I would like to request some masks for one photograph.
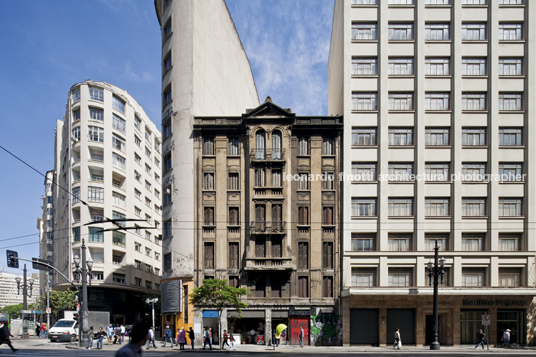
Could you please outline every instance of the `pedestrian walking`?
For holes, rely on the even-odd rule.
[[[212,327],[209,328],[210,338],[210,344],[212,347],[213,339],[213,334]]]
[[[204,345],[203,350],[205,350],[207,343],[209,346],[211,351],[212,349],[212,345],[210,335],[210,331],[206,326],[204,329]]]
[[[41,328],[41,323],[37,321],[35,321],[35,333],[37,337],[38,335],[38,338],[41,338],[40,334]]]
[[[395,331],[395,339],[394,346],[392,346],[396,349],[400,349],[401,345],[401,340],[400,331],[397,327]]]
[[[184,346],[186,342],[186,334],[183,327],[181,327],[177,334],[176,341],[176,342],[180,347],[181,350],[185,350]]]
[[[193,327],[190,327],[188,333],[188,338],[190,339],[192,350],[194,350],[194,346],[195,334],[192,328]]]
[[[479,332],[477,334],[477,340],[478,342],[476,346],[475,345],[475,350],[480,344],[482,347],[483,350],[484,348],[484,341],[485,335],[482,330],[483,329],[479,329]]]
[[[1,322],[0,323],[0,345],[5,343],[6,344],[11,348],[12,352],[15,352],[19,350],[19,349],[14,348],[11,342],[10,337],[14,337],[10,332],[7,325],[7,321],[3,321]]]
[[[108,341],[108,345],[112,345],[112,342],[114,330],[112,324],[110,324],[106,329],[107,337]]]
[[[148,333],[147,326],[140,323],[136,323],[131,329],[129,333],[130,338],[130,342],[117,351],[115,357],[142,357],[142,347],[149,338]]]
[[[124,340],[124,338],[126,331],[126,329],[124,325],[122,324],[120,325],[121,329],[121,344]]]
[[[224,329],[223,333],[223,337],[222,350],[224,347],[224,345],[228,345],[227,346],[228,351],[230,348],[228,341],[228,335],[226,329]]]
[[[171,331],[168,324],[165,329],[164,332],[164,343],[163,347],[165,347],[168,340],[170,341],[171,347],[172,349],[173,347],[172,333]]]
[[[87,349],[91,350],[92,348],[93,350],[93,343],[95,335],[94,331],[94,327],[92,326],[91,326],[88,332],[88,345]]]
[[[150,347],[151,343],[152,342],[154,350],[155,349],[157,348],[155,342],[155,337],[154,332],[151,326],[148,331],[148,336],[149,338],[147,342],[147,348],[146,346],[147,351]]]
[[[510,346],[510,329],[506,329],[503,334],[503,346],[507,348],[511,347]]]
[[[103,329],[103,327],[100,327],[98,332],[96,333],[95,337],[97,340],[97,348],[95,349],[102,349],[103,341],[103,340],[106,336],[106,332]]]
[[[230,344],[229,349],[235,350],[235,339],[231,331],[229,335],[229,340]]]
[[[40,338],[47,338],[48,336],[47,329],[48,325],[47,327],[46,323],[42,323],[40,329],[39,339]]]
[[[121,328],[117,323],[114,329],[114,339],[113,344],[117,344],[121,345]]]

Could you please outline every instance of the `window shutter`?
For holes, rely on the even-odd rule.
[[[214,269],[214,243],[205,243],[205,269]]]

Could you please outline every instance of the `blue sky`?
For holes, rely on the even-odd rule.
[[[68,90],[73,84],[89,79],[108,82],[126,90],[142,105],[150,118],[160,127],[160,62],[160,30],[154,9],[153,0],[98,0],[88,1],[54,0],[44,1],[19,0],[0,2],[0,32],[2,36],[2,49],[0,53],[0,101],[2,108],[2,122],[4,129],[0,145],[27,162],[43,174],[52,169],[54,156],[53,144],[56,119],[63,119]],[[276,104],[293,110],[297,115],[327,115],[327,65],[334,0],[227,0],[227,4],[251,64],[261,103],[268,94]],[[44,178],[0,149],[0,184],[0,267],[15,273],[6,267],[5,248],[19,251],[19,257],[29,258],[38,256],[37,218],[42,214],[40,197],[44,194]]]

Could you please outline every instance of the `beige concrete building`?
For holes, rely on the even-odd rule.
[[[196,282],[211,278],[228,279],[231,286],[248,288],[249,294],[243,299],[249,306],[243,313],[244,318],[236,319],[236,311],[226,309],[222,314],[222,327],[237,336],[248,337],[248,343],[270,344],[273,329],[281,323],[289,327],[281,342],[297,345],[301,326],[305,332],[305,344],[335,345],[339,343],[340,324],[338,312],[339,276],[339,182],[342,117],[301,117],[272,103],[268,96],[265,103],[254,109],[248,109],[242,116],[194,117],[195,147],[195,192],[196,240],[195,259],[197,273],[194,278]],[[209,307],[200,307],[196,312],[203,319],[203,326],[211,326],[217,332],[217,321]],[[317,323],[321,325],[327,323],[335,327],[321,335]],[[255,336],[248,335],[251,330],[255,330]]]
[[[58,186],[46,182],[46,203],[43,207],[46,215],[45,233],[42,238],[41,254],[44,259],[52,259],[55,267],[73,281],[75,266],[72,258],[76,255],[81,256],[81,244],[85,240],[87,260],[93,260],[93,278],[88,293],[90,311],[109,311],[112,322],[128,324],[145,318],[144,312],[151,307],[144,302],[146,294],[158,294],[160,281],[162,260],[161,231],[162,224],[161,211],[161,136],[156,126],[148,117],[141,106],[124,90],[107,83],[87,80],[70,88],[64,120],[57,120],[55,143],[55,171],[47,173],[47,178],[54,178]],[[118,224],[135,229],[117,230],[118,226],[110,223],[86,225],[91,222],[100,222],[108,219],[138,219],[138,221]],[[52,278],[52,289],[66,289],[70,285],[55,272]]]
[[[444,284],[439,289],[439,335],[441,344],[456,345],[475,342],[482,315],[491,315],[489,334],[491,344],[499,342],[505,329],[511,329],[513,343],[534,344],[533,298],[535,294],[536,211],[531,203],[536,199],[535,162],[536,149],[534,124],[536,49],[533,25],[536,15],[532,2],[520,0],[336,0],[329,63],[329,114],[345,115],[343,169],[355,176],[342,182],[343,204],[342,265],[342,314],[344,318],[344,344],[364,344],[385,345],[393,342],[395,328],[400,327],[404,344],[424,345],[431,342],[432,318],[432,289],[429,285],[427,263],[433,256],[434,241],[439,241],[441,255],[446,259]]]
[[[194,279],[199,268],[195,263],[197,236],[196,237],[197,218],[194,211],[196,186],[195,175],[196,161],[194,152],[193,117],[203,115],[238,116],[247,108],[259,106],[259,101],[249,62],[224,1],[166,0],[155,0],[155,7],[162,34],[162,111],[163,151],[162,183],[164,196],[163,219],[164,230],[163,251],[164,258],[162,282],[162,312],[174,332],[179,327],[194,327],[193,310],[184,299],[200,282]],[[195,331],[199,342],[201,337],[200,331]]]

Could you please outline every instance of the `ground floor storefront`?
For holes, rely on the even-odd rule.
[[[352,295],[342,298],[343,334],[343,345],[368,345],[385,346],[394,343],[394,332],[399,328],[403,344],[420,346],[430,344],[433,340],[433,297],[429,295]],[[534,344],[534,337],[533,296],[513,295],[501,296],[457,295],[440,296],[438,302],[438,322],[439,342],[444,345],[477,344],[477,332],[482,328],[482,315],[489,315],[488,337],[491,345],[500,344],[504,330],[510,329],[511,343],[524,344]]]

